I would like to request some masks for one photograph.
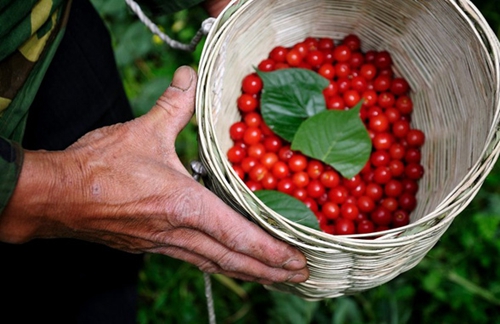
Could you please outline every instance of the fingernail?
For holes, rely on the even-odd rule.
[[[291,259],[289,260],[283,264],[282,268],[286,269],[287,270],[298,270],[302,269],[306,267],[306,265],[305,261],[296,259]]]
[[[297,283],[303,282],[307,279],[305,275],[301,273],[297,273],[299,274],[294,274],[288,277],[286,281],[286,282]]]
[[[170,86],[178,89],[182,91],[185,91],[189,89],[193,81],[194,75],[192,68],[191,68],[187,66],[182,66],[178,68],[174,74],[174,76]]]

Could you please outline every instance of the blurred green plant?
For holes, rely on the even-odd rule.
[[[219,323],[319,323],[343,324],[464,323],[500,323],[500,166],[496,166],[475,199],[454,222],[442,238],[419,265],[388,283],[360,294],[315,302],[305,301],[295,296],[269,291],[259,284],[243,282],[218,275],[211,276],[215,311]],[[171,81],[172,76],[177,67],[186,64],[196,68],[203,44],[199,45],[194,53],[171,50],[149,31],[126,6],[124,0],[92,0],[107,24],[112,35],[117,62],[127,94],[137,117],[147,112]],[[140,274],[138,323],[208,323],[208,318],[202,273],[192,265],[160,255],[147,255],[144,269]],[[197,7],[168,16],[154,17],[154,21],[172,38],[188,43],[206,16],[204,11]],[[177,142],[177,151],[185,165],[197,157],[196,125],[192,122],[180,135]],[[473,0],[474,4],[479,8],[493,29],[500,35],[500,0]]]

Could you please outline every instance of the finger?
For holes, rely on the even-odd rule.
[[[190,262],[196,265],[203,271],[210,273],[222,273],[230,276],[249,281],[272,282],[301,282],[306,280],[308,275],[307,269],[303,269],[296,271],[287,270],[280,268],[272,267],[244,254],[239,253],[229,249],[212,238],[201,232],[192,229],[183,228],[168,232],[168,247],[162,252],[169,251],[171,254],[175,248],[180,248],[184,251],[189,252]],[[181,255],[177,257],[187,258]],[[196,259],[192,259],[196,256],[200,256]]]
[[[260,278],[256,278],[252,276],[240,273],[229,272],[224,270],[212,261],[205,257],[197,254],[191,251],[185,249],[181,247],[173,246],[169,246],[162,248],[157,248],[151,251],[151,253],[167,255],[170,257],[184,261],[193,265],[197,267],[200,271],[205,272],[211,274],[222,274],[226,276],[241,280],[252,282],[257,282],[265,285],[269,285],[273,283],[273,281],[267,280]]]
[[[272,267],[294,270],[299,270],[306,267],[306,259],[301,252],[287,244],[273,237],[262,229],[233,210],[211,192],[200,185],[195,187],[184,187],[183,197],[178,197],[181,201],[176,204],[177,210],[171,214],[178,216],[171,218],[174,227],[183,227],[196,228],[210,236],[231,250],[244,254]]]
[[[188,123],[194,114],[196,82],[196,74],[194,70],[187,66],[181,66],[175,71],[172,81],[170,85],[157,101],[155,105],[147,115],[147,117],[161,124],[158,129],[169,141],[173,143],[180,132]]]
[[[298,270],[306,267],[306,257],[299,251],[288,244],[273,237],[258,226],[244,218],[226,205],[218,202],[221,206],[217,208],[210,209],[210,211],[219,211],[205,219],[210,219],[208,226],[207,232],[217,239],[223,244],[236,251],[250,256],[274,267],[279,267],[290,270]]]

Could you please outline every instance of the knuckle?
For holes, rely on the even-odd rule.
[[[221,240],[226,242],[227,247],[235,251],[240,252],[246,252],[245,250],[251,249],[252,245],[251,240],[247,240],[247,233],[244,229],[240,228],[235,228],[231,231],[228,231],[221,233]],[[246,242],[243,246],[241,242]]]
[[[203,207],[199,203],[196,190],[190,186],[186,186],[180,190],[176,190],[168,197],[167,212],[174,227],[179,227],[181,226],[185,227],[196,228],[200,226],[200,222],[203,222]]]
[[[179,96],[178,94],[172,93],[167,91],[167,93],[161,96],[156,102],[156,106],[160,108],[164,111],[171,117],[175,117],[178,111],[186,109],[187,106],[190,111],[194,111],[194,105],[190,104],[194,97],[193,93],[190,93],[186,96]]]
[[[240,270],[239,267],[237,267],[233,257],[231,256],[232,254],[228,252],[227,252],[218,258],[217,262],[220,268],[225,271],[228,272],[237,272]]]

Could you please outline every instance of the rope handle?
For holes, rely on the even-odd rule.
[[[204,272],[203,274],[205,290],[205,294],[207,301],[207,306],[209,318],[209,324],[216,324],[216,319],[214,307],[214,303],[211,283],[211,279],[209,274]],[[207,175],[207,171],[203,165],[200,161],[192,161],[190,164],[192,172],[192,177],[197,181],[198,181]]]
[[[194,51],[204,35],[207,35],[211,29],[215,21],[215,18],[211,17],[204,20],[202,23],[200,28],[192,39],[190,43],[185,44],[171,38],[160,30],[158,26],[149,19],[144,13],[139,5],[133,0],[124,0],[129,7],[138,17],[143,24],[154,34],[158,36],[162,40],[170,46],[171,48],[190,52]]]

